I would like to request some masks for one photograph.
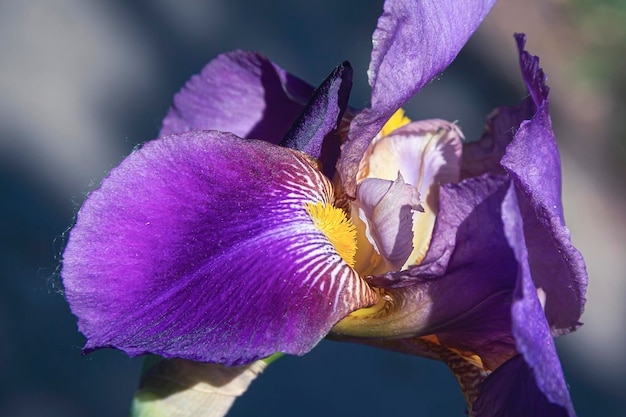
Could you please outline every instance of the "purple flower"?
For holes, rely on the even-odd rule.
[[[68,301],[87,340],[85,351],[112,346],[134,356],[147,353],[234,366],[281,352],[302,355],[327,336],[443,360],[457,376],[472,415],[575,415],[552,338],[578,328],[587,280],[583,259],[573,246],[564,223],[560,195],[560,163],[549,115],[548,89],[537,59],[524,51],[524,36],[517,36],[523,78],[531,95],[518,106],[498,108],[488,119],[485,133],[479,141],[464,143],[457,125],[439,120],[411,122],[398,109],[452,61],[495,2],[410,1],[388,0],[375,32],[369,77],[372,88],[371,107],[358,112],[347,107],[352,72],[348,63],[340,64],[316,90],[256,53],[237,51],[217,57],[184,87],[164,121],[160,137],[128,156],[86,200],[72,229],[64,255],[62,274]]]

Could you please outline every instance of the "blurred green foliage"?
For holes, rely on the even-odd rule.
[[[583,44],[581,49],[583,52],[573,66],[574,76],[587,82],[595,89],[602,89],[601,93],[605,95],[611,105],[610,113],[609,130],[612,134],[608,142],[608,156],[612,161],[615,169],[625,171],[623,163],[626,159],[626,88],[626,0],[571,0],[571,7],[567,8],[574,30],[578,33]]]

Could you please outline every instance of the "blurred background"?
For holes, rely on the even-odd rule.
[[[114,351],[100,351],[81,357],[82,338],[60,291],[58,268],[66,231],[85,196],[137,144],[155,137],[174,93],[218,53],[238,48],[258,50],[286,69],[317,86],[334,66],[348,58],[356,71],[351,105],[366,106],[369,95],[366,75],[373,31],[383,2],[353,0],[277,1],[233,0],[107,0],[0,0],[0,320],[0,417],[31,417],[126,416],[137,381],[140,363]],[[584,325],[578,332],[556,341],[579,416],[622,415],[626,405],[626,329],[626,254],[625,179],[626,139],[626,2],[619,0],[506,0],[497,5],[454,64],[412,100],[405,110],[412,119],[439,117],[458,121],[468,139],[479,137],[486,114],[498,105],[518,103],[526,94],[520,79],[513,32],[526,32],[529,52],[539,55],[550,82],[553,120],[563,157],[564,206],[574,242],[586,258],[590,279]],[[324,341],[309,356],[284,358],[272,365],[233,408],[232,416],[328,416],[373,415],[462,416],[465,405],[454,378],[441,363],[362,347]]]

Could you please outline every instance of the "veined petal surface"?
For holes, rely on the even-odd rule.
[[[565,225],[561,199],[561,170],[559,152],[552,128],[549,112],[548,88],[545,83],[546,77],[539,65],[539,59],[524,50],[525,36],[517,35],[517,39],[523,78],[531,95],[536,112],[532,118],[521,123],[502,160],[502,164],[514,180],[519,192],[520,209],[524,218],[524,231],[527,243],[530,266],[535,286],[542,288],[546,295],[545,313],[555,335],[566,333],[579,327],[579,319],[583,311],[585,300],[584,296],[587,284],[587,274],[585,264],[581,254],[572,244],[569,230]]]
[[[230,366],[244,364],[279,351],[292,354],[305,354],[344,316],[375,301],[376,296],[341,258],[304,209],[307,202],[333,203],[331,184],[304,154],[261,141],[240,139],[233,135],[216,132],[191,132],[150,142],[124,160],[89,197],[80,211],[66,247],[62,275],[68,301],[87,340],[86,351],[108,346],[118,348],[131,355],[148,353],[208,362],[219,362]]]
[[[275,143],[279,142],[304,108],[314,90],[310,85],[290,74],[259,53],[246,51],[233,51],[219,56],[204,67],[201,73],[192,77],[174,98],[174,103],[163,121],[160,137],[195,130],[216,130],[230,132],[240,137],[266,140]]]
[[[387,0],[373,36],[373,47],[368,75],[372,88],[371,107],[360,112],[351,123],[348,141],[342,153],[342,158],[338,167],[346,190],[350,195],[354,195],[356,167],[368,145],[395,111],[404,105],[418,91],[451,63],[496,2],[496,0],[477,0],[467,1],[445,0]]]
[[[508,173],[516,185],[518,192],[518,201],[524,222],[524,230],[532,276],[536,287],[542,288],[546,295],[545,313],[554,335],[568,333],[578,327],[585,301],[585,293],[588,279],[583,257],[572,244],[569,230],[565,225],[561,200],[561,170],[559,153],[549,114],[549,89],[546,84],[546,77],[539,64],[538,58],[524,50],[525,35],[516,35],[522,76],[531,95],[516,107],[499,107],[488,118],[485,132],[478,142],[464,143],[462,173],[463,178],[478,176],[484,173]]]

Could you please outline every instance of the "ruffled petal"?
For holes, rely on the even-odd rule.
[[[343,260],[306,211],[305,203],[332,204],[333,193],[329,182],[302,153],[278,147],[262,141],[240,139],[232,135],[215,132],[191,132],[150,142],[124,160],[89,197],[81,209],[65,250],[62,275],[71,309],[79,317],[79,328],[87,338],[86,351],[102,347],[116,347],[131,355],[153,353],[163,356],[234,365],[244,364],[280,351],[293,354],[302,354],[310,350],[330,329],[333,324],[353,310],[372,304],[376,296]]]
[[[371,107],[364,110],[355,117],[350,126],[349,140],[344,150],[338,167],[346,190],[350,195],[354,195],[354,176],[359,162],[368,144],[380,130],[392,114],[401,107],[428,82],[450,64],[496,2],[495,0],[475,0],[471,1],[439,0],[417,1],[395,0],[387,0],[373,36],[373,47],[370,66],[368,73],[370,85],[372,86]]]
[[[524,50],[525,35],[516,35],[523,78],[530,93],[529,97],[518,106],[498,108],[488,119],[485,132],[479,141],[464,144],[463,151],[462,177],[466,178],[480,175],[486,172],[497,173],[508,172],[519,190],[518,200],[524,221],[524,230],[529,253],[530,265],[535,286],[540,287],[546,294],[545,313],[555,336],[577,329],[585,301],[584,295],[588,280],[583,257],[572,245],[569,231],[565,225],[561,200],[561,176],[560,159],[549,115],[549,90],[546,84],[546,77],[539,65],[538,59]]]
[[[246,51],[234,51],[219,56],[208,64],[199,75],[193,76],[175,97],[173,105],[164,119],[159,137],[197,130],[216,130],[230,132],[240,137],[260,139],[275,143],[279,142],[304,108],[314,90],[310,85],[285,71],[260,54]]]
[[[486,173],[502,175],[506,173],[500,162],[505,153],[507,147],[511,142],[522,121],[532,118],[534,111],[532,101],[526,100],[516,106],[503,106],[496,109],[488,115],[483,133],[479,140],[463,142],[461,174],[461,179],[476,177]]]
[[[519,191],[520,206],[524,220],[524,231],[528,247],[530,266],[535,286],[541,287],[546,294],[545,312],[554,334],[562,334],[576,329],[580,325],[579,321],[585,301],[584,295],[587,284],[587,276],[585,264],[581,254],[572,244],[569,230],[565,225],[561,200],[561,180],[560,157],[551,124],[549,109],[548,88],[545,84],[546,77],[538,64],[538,59],[524,50],[525,37],[517,34],[517,39],[523,76],[536,109],[534,116],[529,120],[522,122],[506,152],[501,163],[513,179]]]
[[[468,217],[460,224],[443,209],[436,227],[433,248],[442,248],[437,239],[443,235],[439,225],[453,226],[450,230],[458,230],[457,241],[466,243],[457,245],[448,257],[445,250],[430,249],[440,263],[433,269],[445,268],[445,275],[440,278],[428,278],[428,272],[434,272],[428,263],[435,258],[426,257],[424,265],[412,268],[414,283],[410,287],[388,290],[393,299],[420,305],[420,311],[428,310],[428,315],[421,317],[428,327],[421,331],[435,333],[439,345],[467,354],[478,354],[486,369],[497,370],[485,382],[476,404],[475,415],[551,415],[540,413],[557,411],[563,415],[575,416],[554,343],[542,307],[529,267],[524,231],[525,221],[520,212],[515,185],[507,181],[474,209],[473,213],[491,213],[491,220]],[[378,346],[400,351],[420,353],[424,345],[417,340],[378,342]],[[517,352],[521,353],[522,363],[515,366],[504,363]],[[442,207],[448,207],[454,201],[446,200],[451,185],[442,189]],[[456,200],[457,205],[464,205],[471,201],[467,193],[464,198]],[[459,187],[485,179],[485,177],[464,181]],[[484,250],[482,254],[472,251],[474,243]],[[471,309],[463,305],[472,299],[475,304]],[[425,277],[417,273],[420,268],[424,269]],[[481,231],[488,224],[492,230]],[[481,194],[477,187],[472,194]]]

